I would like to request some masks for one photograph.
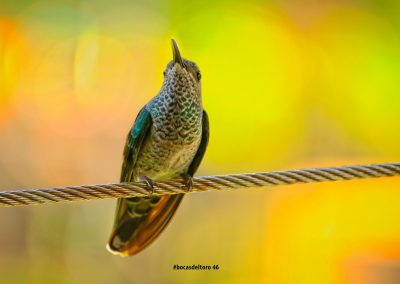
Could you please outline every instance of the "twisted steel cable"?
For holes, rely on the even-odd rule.
[[[154,191],[150,193],[145,182],[121,183],[93,185],[72,186],[53,188],[45,188],[22,190],[6,191],[0,192],[0,207],[6,207],[60,202],[112,198],[149,196],[150,194],[157,195],[173,194],[234,189],[292,184],[331,181],[338,181],[370,178],[400,176],[400,163],[386,163],[380,164],[333,167],[316,168],[258,173],[197,177],[193,178],[193,187],[190,191],[184,187],[180,179],[176,179],[164,181],[156,181],[154,184]]]

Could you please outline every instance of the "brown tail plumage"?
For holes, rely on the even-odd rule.
[[[139,197],[119,199],[117,205],[116,218],[113,230],[110,237],[107,247],[110,252],[123,256],[128,256],[136,254],[146,247],[160,234],[170,221],[179,205],[184,195],[179,193],[178,195],[173,195],[158,197],[159,196],[140,198]]]

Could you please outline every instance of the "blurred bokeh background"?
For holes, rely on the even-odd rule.
[[[177,39],[183,56],[198,62],[203,74],[203,99],[210,118],[212,139],[198,175],[264,171],[307,167],[395,161],[400,160],[400,93],[400,3],[396,0],[331,0],[219,1],[66,0],[62,1],[2,0],[0,4],[0,190],[55,186],[118,182],[125,137],[138,111],[161,87],[163,68],[171,58],[170,38]],[[0,267],[1,283],[244,283],[381,283],[400,283],[400,178],[372,180],[291,186],[271,189],[197,194],[187,196],[168,228],[155,243],[136,257],[122,259],[107,253],[105,246],[113,219],[115,200],[0,209]],[[219,271],[173,271],[173,264],[219,264]]]

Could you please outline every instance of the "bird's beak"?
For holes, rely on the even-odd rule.
[[[172,40],[172,46],[173,54],[173,58],[174,66],[177,63],[183,67],[184,67],[183,61],[181,56],[180,53],[178,46],[175,40],[173,38]]]

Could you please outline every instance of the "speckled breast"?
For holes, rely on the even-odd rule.
[[[202,126],[202,106],[195,101],[183,96],[174,101],[167,97],[161,96],[148,104],[147,108],[150,112],[152,117],[153,123],[150,134],[144,143],[142,150],[137,161],[137,174],[146,176],[153,179],[166,179],[178,176],[183,173],[186,172],[198,149],[201,140]]]

